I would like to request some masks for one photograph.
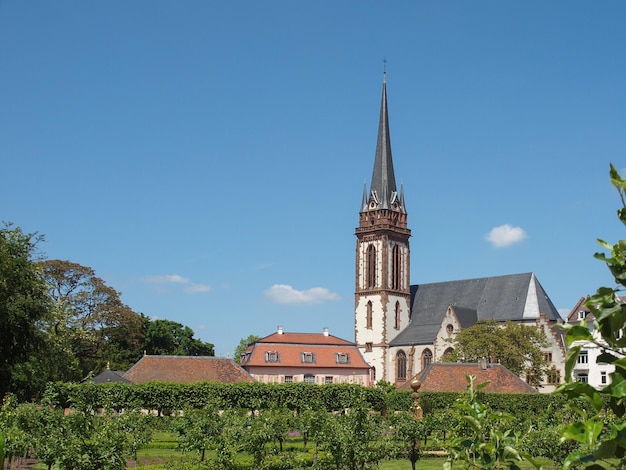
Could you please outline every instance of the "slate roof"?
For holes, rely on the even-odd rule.
[[[93,378],[93,382],[98,384],[102,383],[106,383],[119,382],[128,384],[131,382],[123,377],[124,372],[119,372],[111,370],[107,368]]]
[[[482,390],[491,393],[538,393],[536,389],[531,386],[500,364],[489,364],[484,368],[478,363],[443,363],[439,362],[428,365],[417,377],[422,384],[418,392],[428,391],[437,392],[443,391],[450,392],[465,392],[468,386],[467,375],[476,375],[475,385],[488,381],[490,383]],[[401,387],[410,390],[410,380]]]
[[[370,191],[376,193],[379,200],[378,209],[389,209],[391,206],[391,200],[392,194],[396,192],[396,185],[392,157],[388,115],[386,84],[384,79],[383,84],[379,124],[374,168],[370,187]]]
[[[516,321],[534,321],[544,313],[548,321],[558,321],[562,318],[533,273],[524,273],[417,285],[411,286],[411,319],[407,327],[390,342],[390,346],[401,346],[427,344],[432,344],[439,330],[448,307],[452,306],[463,327],[472,326],[477,320]]]
[[[237,364],[230,359],[207,356],[177,356],[145,355],[135,365],[124,374],[124,378],[133,383],[142,383],[155,381],[189,383],[203,381],[208,381],[225,383],[248,382],[254,382],[253,378]]]

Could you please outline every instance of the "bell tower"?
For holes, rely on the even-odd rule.
[[[407,213],[405,208],[403,188],[399,195],[396,186],[392,158],[387,103],[386,74],[384,76],[375,160],[369,194],[365,185],[356,236],[355,341],[372,369],[373,379],[394,382],[394,358],[388,356],[389,342],[408,325],[410,317],[410,260],[409,239],[411,233],[407,226]]]

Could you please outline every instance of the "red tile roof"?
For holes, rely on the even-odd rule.
[[[124,378],[133,383],[143,383],[153,381],[176,382],[189,383],[203,381],[209,381],[226,383],[245,382],[251,382],[255,381],[250,375],[231,359],[220,358],[205,356],[168,356],[146,355],[124,374]]]
[[[419,391],[441,391],[462,392],[466,391],[468,384],[466,376],[472,375],[476,376],[475,384],[490,382],[482,391],[492,393],[536,393],[538,391],[500,364],[489,364],[485,369],[478,363],[432,363],[417,376],[422,384]],[[410,390],[409,380],[399,388]]]
[[[319,333],[302,333],[284,332],[280,333],[276,332],[257,341],[257,343],[305,344],[320,345],[340,345],[353,346],[354,343],[329,334]]]

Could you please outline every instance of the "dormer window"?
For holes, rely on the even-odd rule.
[[[348,353],[336,353],[336,363],[339,364],[349,364],[350,362]]]
[[[301,353],[301,362],[306,364],[309,363],[315,363],[315,353],[311,352],[305,352]]]
[[[279,363],[280,361],[280,356],[279,352],[275,351],[266,351],[265,354],[265,362],[268,363]]]

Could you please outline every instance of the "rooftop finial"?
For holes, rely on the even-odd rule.
[[[385,56],[383,60],[384,68],[384,72],[383,83],[386,83],[386,68],[387,60]]]

